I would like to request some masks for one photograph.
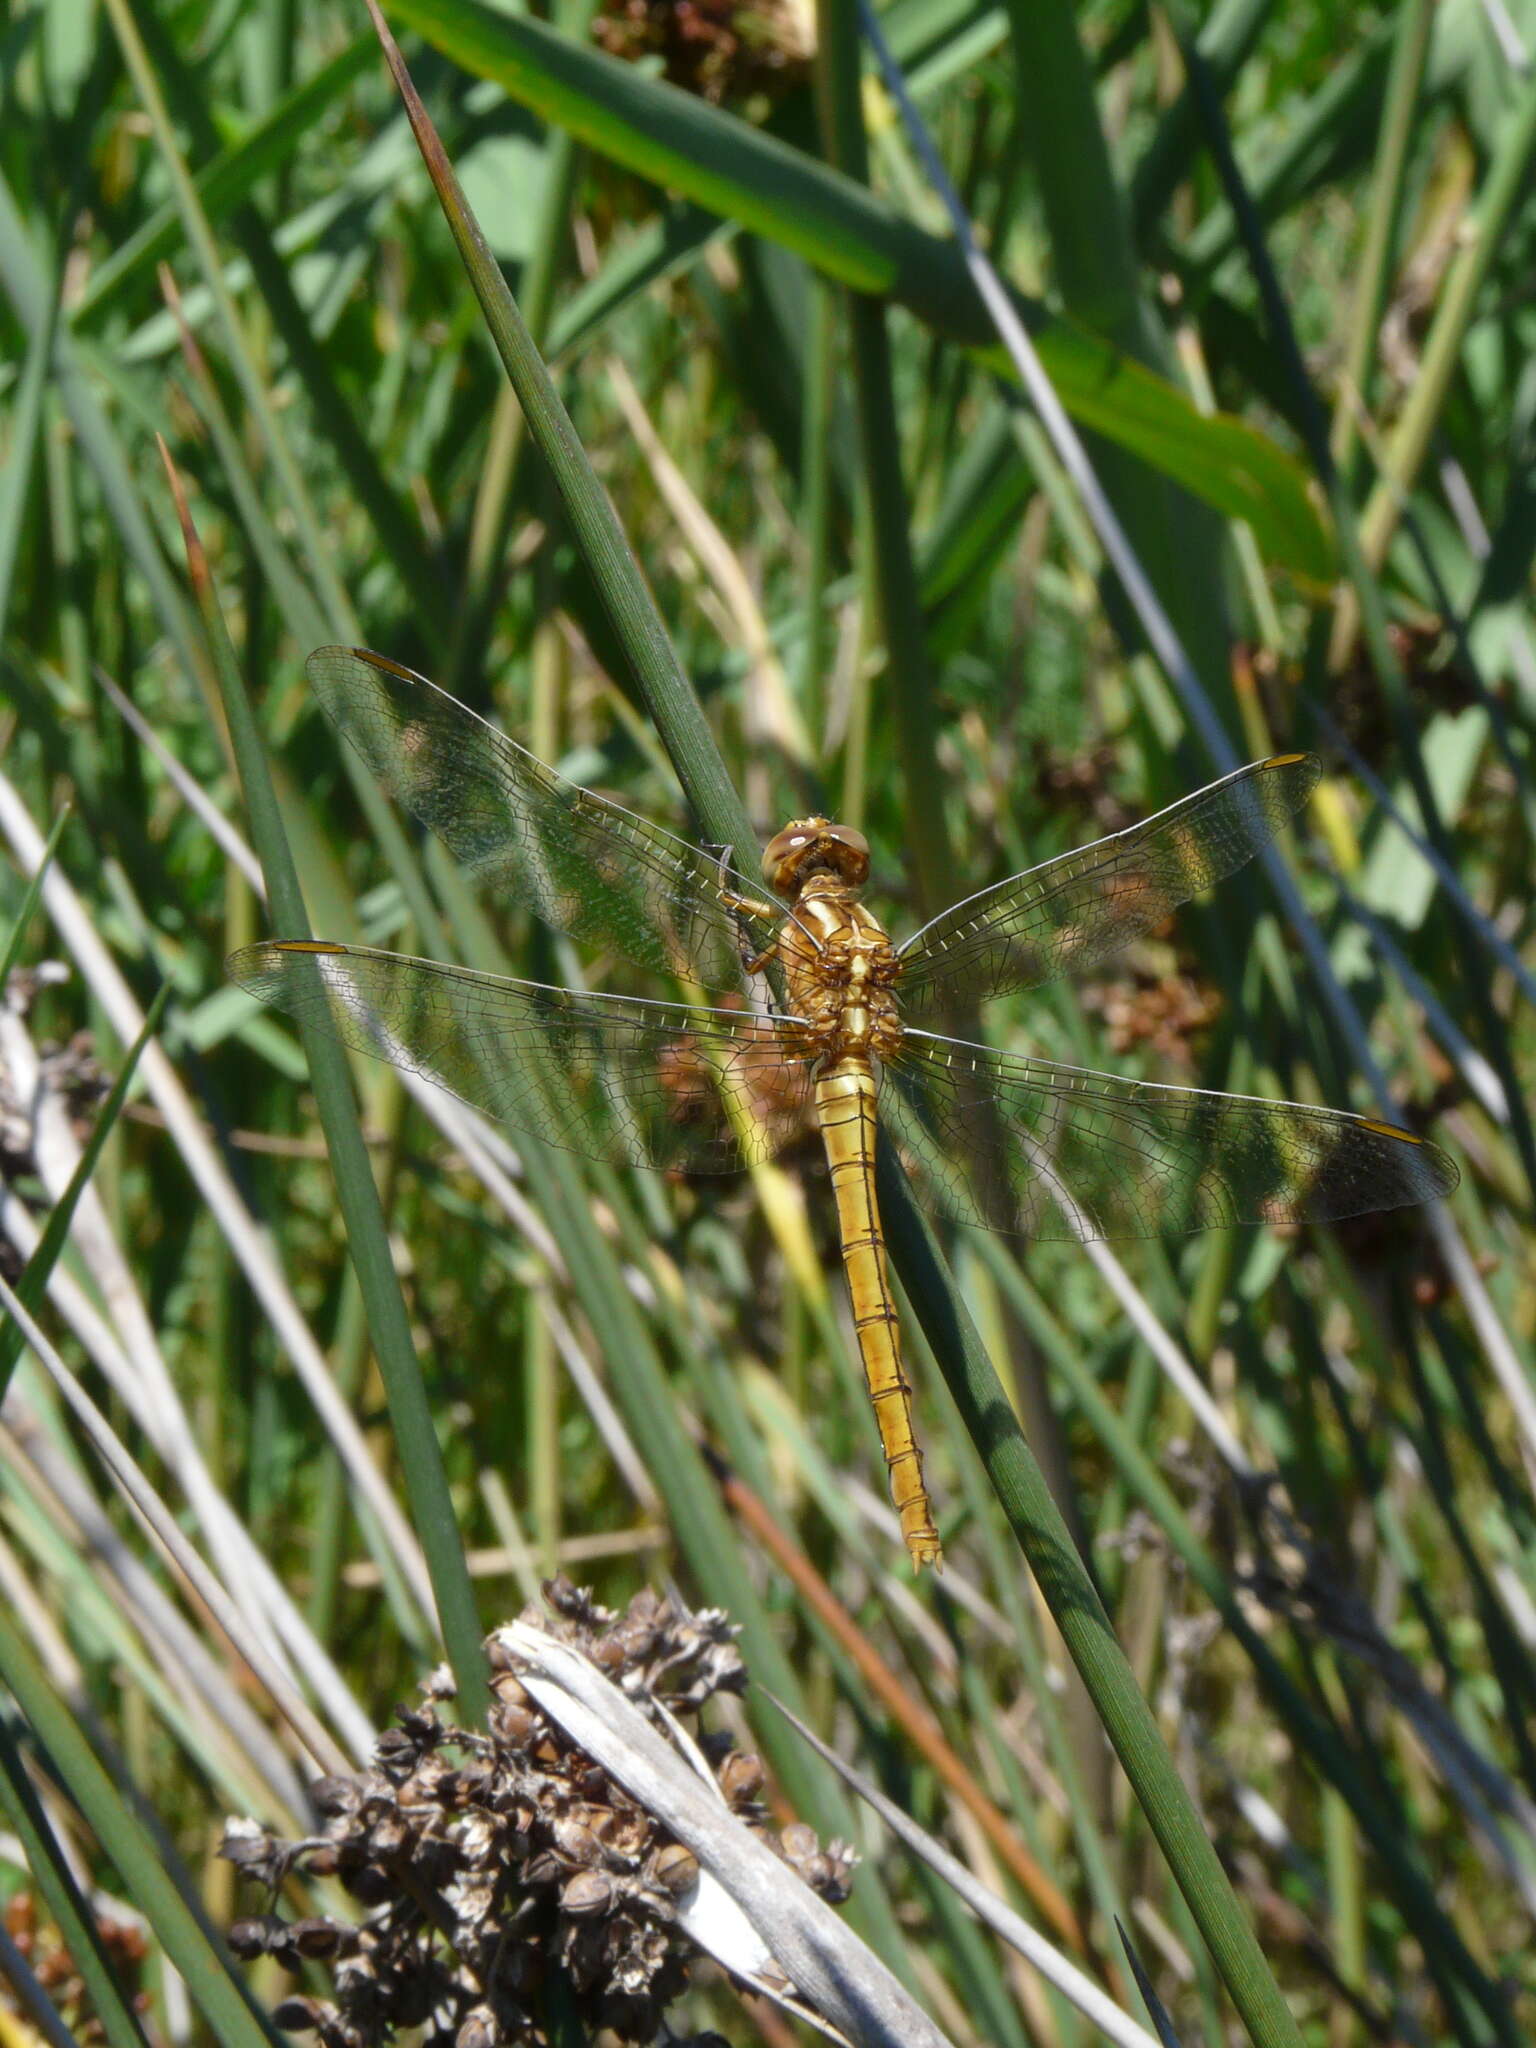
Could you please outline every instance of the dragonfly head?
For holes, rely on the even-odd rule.
[[[763,857],[763,874],[770,887],[785,898],[792,898],[807,875],[818,870],[829,872],[856,888],[867,879],[870,863],[868,841],[856,830],[819,816],[791,822],[770,840]]]

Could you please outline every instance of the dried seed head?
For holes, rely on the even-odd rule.
[[[853,1873],[860,1859],[852,1844],[834,1838],[817,1861],[816,1875],[809,1880],[820,1896],[830,1904],[840,1904],[850,1896]]]
[[[630,62],[659,63],[668,82],[714,103],[767,102],[806,82],[814,50],[811,12],[787,0],[681,0],[605,0],[593,23],[592,36],[607,53]]]
[[[718,1782],[727,1802],[734,1810],[755,1801],[765,1782],[765,1772],[760,1758],[753,1753],[733,1751],[724,1758],[718,1772]]]
[[[355,1930],[347,1929],[324,1917],[314,1917],[293,1922],[289,1929],[290,1940],[298,1955],[305,1959],[327,1958],[336,1955],[343,1945],[344,1937],[349,1937],[355,1944]]]
[[[578,1871],[563,1888],[560,1897],[561,1910],[572,1918],[583,1919],[606,1915],[614,1905],[615,1891],[613,1881],[605,1874],[596,1870]]]
[[[273,2009],[272,2018],[276,2027],[285,2032],[305,2032],[325,2029],[330,2015],[335,2011],[323,2002],[309,1997],[293,1996],[285,1998]]]
[[[493,2014],[488,2007],[482,2006],[474,2009],[466,2018],[453,2037],[453,2048],[496,2048],[504,2038]]]
[[[232,1923],[228,1929],[227,1940],[234,1953],[243,1960],[249,1960],[268,1951],[276,1940],[284,1936],[286,1924],[276,1915],[260,1915],[241,1919]]]
[[[495,1701],[484,1736],[444,1725],[434,1703],[452,1689],[439,1672],[422,1689],[424,1704],[402,1706],[365,1772],[318,1780],[310,1790],[323,1832],[293,1843],[280,1843],[250,1821],[230,1824],[225,1852],[256,1880],[273,1889],[292,1873],[335,1875],[366,1912],[355,1927],[321,1916],[285,1923],[273,1915],[240,1922],[232,1937],[239,1952],[329,1971],[333,2001],[284,2000],[283,2024],[318,2035],[322,2048],[372,2048],[410,2027],[435,2048],[537,2048],[550,2035],[542,2004],[551,1968],[563,1967],[584,2030],[613,2029],[631,2042],[653,2040],[686,1982],[695,1950],[677,1922],[678,1903],[698,1881],[697,1861],[541,1711],[516,1674],[514,1649],[497,1635],[488,1644]],[[664,1726],[668,1715],[694,1715],[715,1691],[740,1691],[747,1678],[727,1616],[715,1610],[692,1614],[672,1597],[645,1592],[618,1617],[566,1580],[548,1586],[553,1634],[612,1676],[632,1700]],[[728,1734],[694,1731],[728,1803],[750,1826],[761,1828],[762,1763],[733,1749]],[[833,1896],[852,1861],[836,1844],[824,1853],[808,1828],[785,1836],[785,1859]]]
[[[681,1843],[668,1843],[655,1852],[648,1867],[650,1882],[674,1897],[683,1897],[698,1881],[699,1868],[696,1856]]]
[[[794,1822],[784,1827],[779,1834],[779,1849],[786,1863],[809,1882],[808,1872],[820,1849],[819,1841],[814,1830],[804,1822]]]
[[[312,1781],[309,1788],[311,1801],[316,1812],[324,1818],[356,1811],[359,1801],[359,1791],[356,1781],[338,1776],[323,1776]]]

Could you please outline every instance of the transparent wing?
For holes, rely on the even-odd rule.
[[[957,1002],[974,1003],[1013,989],[1033,987],[1104,958],[1134,938],[1153,930],[1177,906],[1243,865],[1302,805],[1320,777],[1321,765],[1313,755],[1297,754],[1270,758],[1237,771],[1130,829],[996,884],[941,913],[902,946],[901,1002],[906,1015],[931,1015]]]
[[[912,1030],[886,1071],[881,1115],[948,1212],[959,1220],[1038,1238],[1130,1238],[1236,1223],[1326,1221],[1428,1201],[1448,1193],[1460,1179],[1457,1167],[1439,1148],[1391,1126],[1336,1110],[1145,1083],[1020,1057]]]
[[[478,880],[512,894],[552,926],[596,947],[612,947],[643,967],[720,988],[740,988],[743,942],[752,956],[773,937],[773,923],[736,915],[722,899],[730,891],[760,899],[761,889],[721,869],[718,859],[589,790],[573,785],[427,680],[373,652],[331,647],[310,654],[306,673],[327,715],[393,797],[436,833]]]
[[[355,1048],[440,1084],[482,1111],[565,1149],[643,1166],[724,1173],[768,1157],[811,1112],[810,1065],[787,1049],[778,1025],[743,1013],[549,987],[372,949],[325,944],[265,942],[238,951],[227,964],[232,977],[254,995]]]

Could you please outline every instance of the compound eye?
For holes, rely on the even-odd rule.
[[[855,884],[862,882],[868,876],[870,864],[869,844],[865,836],[855,828],[842,825],[829,826],[825,836],[839,849],[838,868],[847,880]]]
[[[793,890],[796,875],[807,850],[812,844],[823,822],[818,820],[803,820],[790,823],[772,838],[765,849],[762,864],[764,879],[776,892],[788,894]]]

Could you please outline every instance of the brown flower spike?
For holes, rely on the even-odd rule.
[[[331,1997],[285,1997],[272,2016],[284,2029],[314,2032],[326,2048],[372,2048],[405,2028],[422,2029],[429,2048],[494,2048],[549,2039],[546,2005],[557,1979],[586,2031],[608,2028],[630,2042],[654,2039],[698,1952],[677,1921],[677,1903],[698,1881],[695,1860],[545,1714],[509,1670],[492,1680],[496,1698],[486,1735],[446,1725],[436,1704],[452,1692],[446,1671],[427,1680],[421,1707],[402,1707],[364,1773],[316,1781],[317,1832],[297,1842],[281,1843],[250,1823],[231,1823],[221,1852],[275,1895],[292,1874],[338,1879],[363,1910],[356,1922],[319,1915],[288,1921],[270,1911],[236,1922],[229,1939],[240,1956],[270,1955],[293,1971],[315,1965],[331,1976]],[[731,1626],[717,1609],[689,1613],[673,1600],[643,1590],[618,1617],[562,1578],[545,1585],[555,1633],[654,1717],[696,1716],[713,1693],[742,1691],[747,1679]],[[766,1836],[761,1763],[718,1734],[695,1736],[731,1811]],[[810,1829],[795,1823],[773,1845],[814,1890],[835,1903],[847,1895],[852,1853],[836,1843],[823,1852]]]

